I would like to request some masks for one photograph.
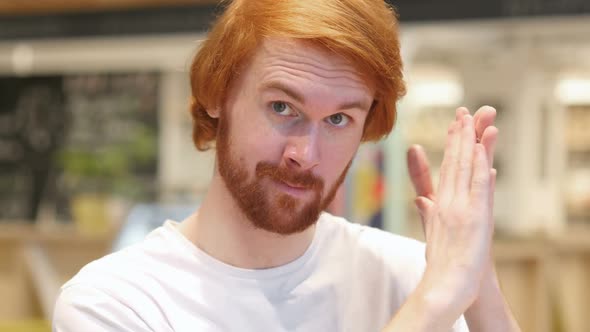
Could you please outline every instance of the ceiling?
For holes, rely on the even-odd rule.
[[[24,15],[45,14],[68,13],[95,11],[102,11],[132,9],[151,7],[160,7],[182,5],[201,5],[218,3],[220,0],[45,0],[41,1],[37,0],[2,0],[0,3],[0,15]]]

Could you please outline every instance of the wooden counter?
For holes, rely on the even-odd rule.
[[[67,226],[42,229],[29,223],[0,223],[0,292],[5,300],[0,301],[0,321],[15,321],[50,317],[57,292],[62,284],[78,272],[80,268],[89,262],[102,256],[109,252],[113,236],[111,232],[98,236],[78,233],[74,228]]]

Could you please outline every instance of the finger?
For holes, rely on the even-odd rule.
[[[428,220],[430,220],[430,216],[432,215],[432,210],[434,207],[434,202],[426,197],[420,196],[413,200],[415,204],[419,213],[425,238],[427,239],[430,233],[429,229]]]
[[[458,122],[453,122],[449,128],[448,132],[447,141],[443,158],[443,161],[440,170],[440,177],[437,195],[438,200],[442,206],[447,206],[450,202],[454,193],[455,183],[455,177],[457,161],[460,149],[460,138],[461,124]]]
[[[474,115],[474,119],[476,135],[478,142],[480,142],[486,129],[487,128],[493,125],[496,118],[497,114],[496,110],[492,107],[488,106],[482,106]]]
[[[461,120],[464,116],[465,115],[470,114],[469,110],[465,107],[460,107],[456,109],[456,115],[455,120],[457,121],[461,121]]]
[[[490,170],[487,159],[485,149],[483,145],[478,143],[475,146],[473,175],[471,181],[471,205],[476,211],[485,212],[481,215],[489,216],[490,205]]]
[[[471,185],[471,178],[473,173],[474,161],[475,133],[473,121],[473,117],[470,115],[465,115],[463,118],[463,127],[461,131],[461,146],[456,178],[456,184],[455,195],[460,199],[468,199]]]
[[[484,146],[486,150],[489,167],[492,168],[493,166],[494,157],[496,146],[497,141],[498,133],[499,132],[497,128],[493,126],[487,127],[482,136],[481,142]]]
[[[425,204],[423,201],[424,197],[417,197],[414,201],[415,204],[417,209],[418,214],[419,214],[423,232],[423,234],[427,239],[426,221],[425,218]]]
[[[497,135],[497,128],[493,126],[497,113],[493,107],[489,106],[482,106],[473,116],[475,126],[476,138],[476,142],[482,143],[486,148],[488,159],[490,163],[490,167],[492,167]],[[465,114],[469,114],[469,112],[466,108],[462,107],[456,110],[456,119]]]
[[[490,171],[490,198],[489,203],[490,201],[490,208],[491,206],[493,211],[494,202],[495,190],[497,174],[497,170],[493,168]]]
[[[493,231],[495,228],[494,206],[495,190],[497,174],[497,170],[493,168],[490,171],[490,184],[489,205],[489,210],[490,226],[492,229],[492,239],[493,237]]]
[[[433,190],[431,174],[428,159],[424,150],[420,145],[413,145],[408,149],[407,156],[407,163],[409,175],[417,196],[423,196],[433,200],[435,196]]]

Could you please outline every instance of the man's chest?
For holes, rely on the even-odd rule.
[[[239,287],[235,285],[211,284],[200,288],[198,292],[184,292],[169,296],[159,301],[165,317],[173,331],[254,331],[300,332],[315,331],[378,331],[390,317],[392,308],[389,295],[382,291],[376,291],[375,286],[363,285],[363,281],[346,280],[347,284],[342,284],[340,279],[321,283],[303,281],[294,287],[284,286],[269,287],[269,285],[243,285]]]

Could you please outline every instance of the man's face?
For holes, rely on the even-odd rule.
[[[315,223],[320,213],[330,202],[344,178],[360,142],[366,117],[373,101],[373,93],[351,64],[336,55],[301,42],[289,40],[266,40],[233,85],[226,105],[219,113],[219,125],[217,141],[217,168],[226,186],[242,211],[256,227],[272,232],[286,235],[302,231]]]

